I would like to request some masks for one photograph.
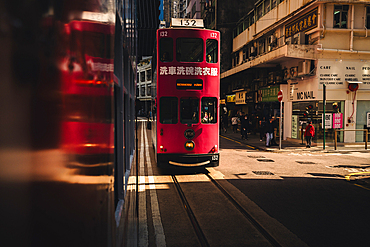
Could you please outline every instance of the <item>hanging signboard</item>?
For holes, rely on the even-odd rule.
[[[335,128],[339,129],[343,128],[343,114],[341,113],[334,113],[333,116],[333,128]]]
[[[292,138],[298,138],[298,115],[292,115]]]
[[[333,127],[332,124],[333,123],[332,118],[332,114],[330,113],[326,113],[325,115],[325,121],[324,120],[324,119],[322,119],[325,124],[325,129],[331,129]],[[324,118],[324,116],[323,116],[324,114],[322,114],[322,118]]]
[[[318,8],[315,8],[315,9],[304,15],[294,20],[290,23],[285,26],[285,38],[291,37],[292,36],[300,32],[305,32],[312,29],[317,27],[318,26],[317,22],[318,12]]]
[[[227,98],[227,102],[231,103],[234,102],[235,102],[235,94],[233,95],[228,95]]]
[[[236,92],[235,99],[235,104],[246,104],[246,91],[241,91],[243,92]]]

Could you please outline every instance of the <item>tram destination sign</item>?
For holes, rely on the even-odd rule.
[[[204,28],[203,19],[197,19],[179,18],[172,18],[171,21],[171,26],[174,27],[199,27]]]
[[[193,90],[202,90],[203,88],[203,81],[201,80],[186,80],[180,79],[176,81],[176,88],[182,90],[190,89]]]

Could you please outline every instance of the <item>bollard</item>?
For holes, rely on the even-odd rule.
[[[334,149],[337,150],[337,129],[335,129],[334,138]]]

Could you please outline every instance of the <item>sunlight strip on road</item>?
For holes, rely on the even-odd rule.
[[[254,147],[240,142],[229,138],[221,135],[219,136],[221,137],[228,140],[232,141],[241,145],[244,145],[252,149],[254,149],[258,150],[258,149]]]

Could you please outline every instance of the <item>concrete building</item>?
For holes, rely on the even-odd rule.
[[[188,4],[186,12],[187,14],[185,15],[189,18],[194,19],[201,19],[201,4],[202,4],[201,0],[188,0]]]
[[[147,116],[147,114],[149,111],[152,98],[152,72],[151,67],[152,57],[150,56],[146,56],[148,57],[143,57],[138,64],[137,69],[137,86],[136,91],[137,99],[139,100],[140,104],[138,108],[139,111],[139,115],[143,116]]]
[[[280,118],[279,109],[280,105],[277,99],[277,93],[283,89],[283,139],[289,138],[298,140],[302,139],[302,129],[310,119],[313,123],[316,130],[315,142],[323,142],[324,86],[326,90],[325,121],[326,131],[325,136],[327,141],[334,142],[334,129],[345,130],[338,135],[337,140],[343,142],[363,142],[365,137],[363,131],[353,131],[370,127],[370,38],[368,30],[370,26],[370,1],[357,0],[261,0],[256,2],[253,8],[235,25],[232,42],[231,68],[221,74],[221,85],[222,99],[230,111],[237,112],[244,112],[254,116],[255,122],[253,127],[258,128],[258,121],[272,117]]]

